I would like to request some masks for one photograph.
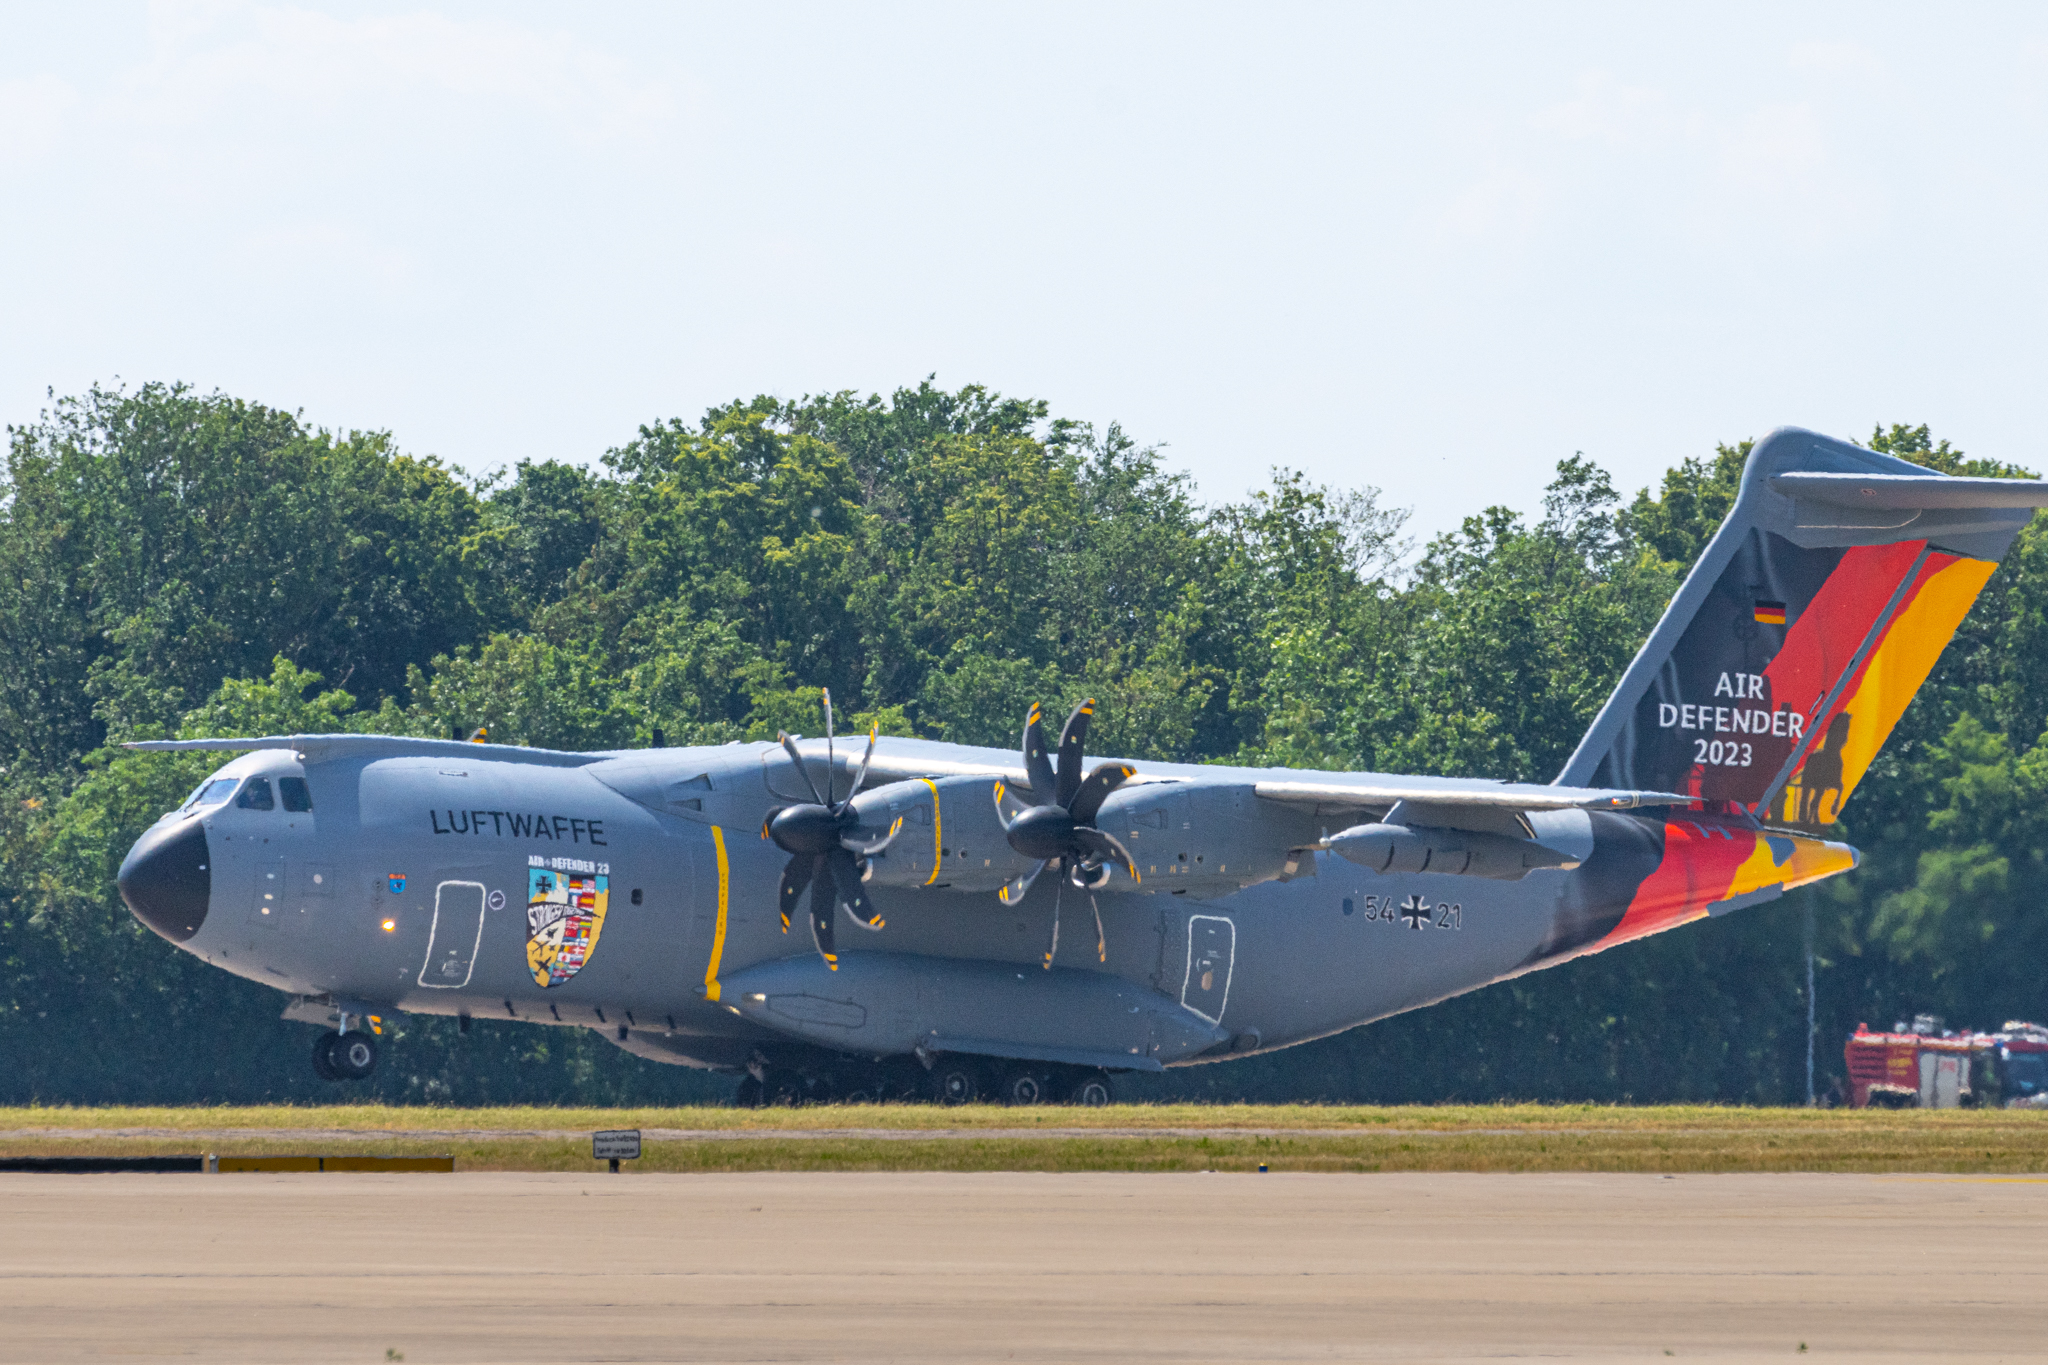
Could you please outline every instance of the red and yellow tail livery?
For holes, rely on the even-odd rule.
[[[1833,824],[2042,495],[2038,482],[1945,477],[1886,455],[1795,429],[1784,429],[1758,444],[1751,453],[1738,502],[1559,779],[1560,783],[1690,793],[1705,810],[1747,816],[1770,826],[1815,832]]]

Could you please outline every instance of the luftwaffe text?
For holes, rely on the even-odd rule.
[[[429,811],[433,832],[438,835],[484,835],[530,839],[544,839],[599,846],[608,846],[602,821],[546,814],[474,809]]]

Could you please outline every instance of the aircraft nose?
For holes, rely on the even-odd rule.
[[[117,884],[123,900],[142,923],[171,942],[181,944],[195,936],[208,913],[211,885],[210,862],[203,822],[195,817],[176,825],[150,830],[131,848],[118,873]]]

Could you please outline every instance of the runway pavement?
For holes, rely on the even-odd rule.
[[[2033,1359],[2048,1335],[2048,1179],[1902,1176],[861,1174],[637,1175],[0,1176],[0,1362],[106,1359],[405,1361],[1260,1361]]]

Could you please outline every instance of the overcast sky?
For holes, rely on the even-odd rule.
[[[977,382],[1160,443],[1212,501],[1241,495],[1280,463],[1340,485],[1376,484],[1430,533],[1493,501],[1533,508],[1554,461],[1582,449],[1632,490],[1679,458],[1789,422],[1865,439],[1874,422],[1928,422],[1969,451],[2048,469],[2042,256],[2048,239],[2048,8],[2032,5],[1569,6],[992,5],[46,4],[0,2],[0,420],[17,423],[96,381],[174,379],[303,412],[314,424],[389,429],[403,446],[480,472],[522,458],[594,459],[641,424],[739,396]]]

